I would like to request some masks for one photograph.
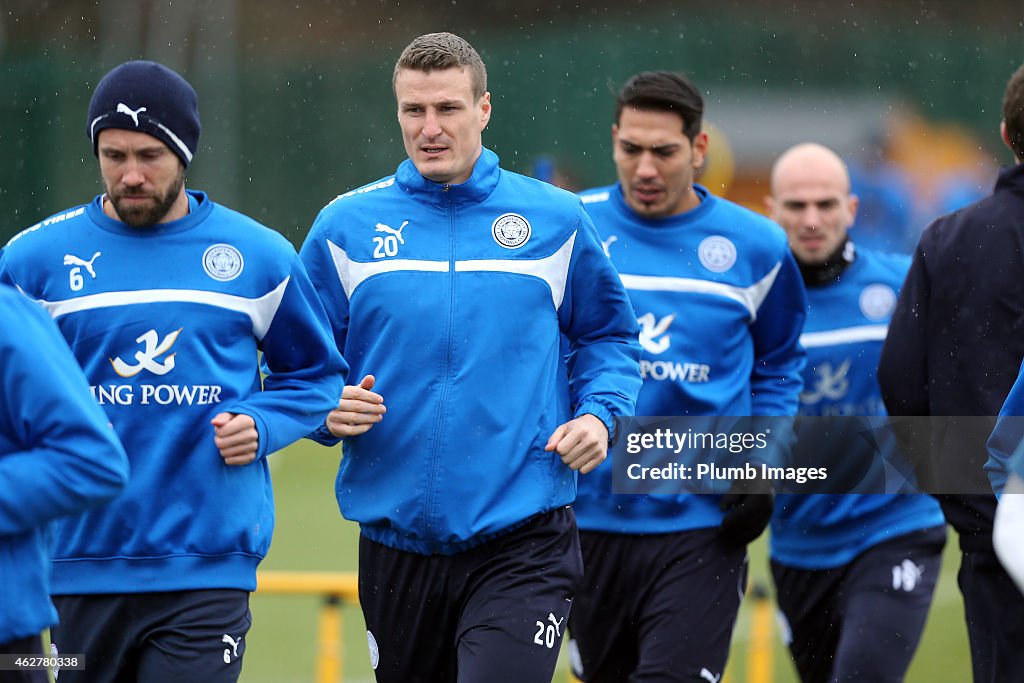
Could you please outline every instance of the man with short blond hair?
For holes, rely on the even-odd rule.
[[[616,416],[631,415],[639,386],[637,324],[624,291],[577,196],[500,168],[497,156],[482,146],[482,133],[493,112],[482,63],[473,47],[457,36],[445,33],[420,36],[405,49],[393,75],[399,122],[408,158],[393,175],[337,197],[318,216],[300,253],[331,317],[335,339],[361,383],[348,386],[319,436],[325,442],[345,441],[336,494],[344,517],[360,522],[359,598],[367,626],[371,661],[379,683],[426,681],[550,683],[582,565],[574,515],[567,505],[575,499],[577,473],[587,473],[605,459]],[[564,359],[562,339],[567,340],[570,362]]]
[[[473,98],[480,99],[487,91],[487,78],[486,67],[476,50],[467,42],[454,34],[441,32],[423,35],[404,49],[396,63],[393,74],[393,88],[397,94],[396,84],[400,73],[404,70],[418,71],[426,73],[454,68],[467,70],[469,74]]]

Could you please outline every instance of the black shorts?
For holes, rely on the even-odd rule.
[[[586,683],[619,683],[623,681],[718,681],[726,664],[734,625],[747,581],[746,547],[723,541],[718,527],[658,535],[628,535],[588,532],[580,534],[586,572],[570,620],[570,654],[575,674]]]
[[[958,582],[964,601],[971,654],[974,683],[997,683],[1020,680],[1024,674],[1024,596],[1002,566],[987,540],[976,547],[964,547],[964,538],[961,534],[962,560],[958,575]]]
[[[51,641],[60,653],[85,655],[85,671],[60,671],[59,683],[179,683],[183,681],[202,681],[206,683],[235,683],[240,675],[246,635],[251,625],[248,592],[239,590],[201,590],[133,594],[53,596],[61,624],[51,629]]]
[[[942,550],[945,542],[945,526],[940,526],[905,534],[870,548],[840,567],[820,570],[799,569],[772,562],[772,572],[777,591],[777,601],[786,625],[784,634],[803,683],[859,682],[898,683],[902,681],[919,642],[940,570]]]
[[[40,656],[44,654],[42,647],[42,637],[38,635],[33,637],[22,638],[0,643],[0,655],[29,655]],[[49,677],[46,671],[42,669],[35,669],[22,668],[14,670],[0,670],[0,683],[49,683]]]
[[[391,548],[360,537],[359,596],[368,631],[370,658],[378,683],[550,683],[582,565],[574,515],[568,507],[537,516],[513,532],[453,556],[425,556]]]

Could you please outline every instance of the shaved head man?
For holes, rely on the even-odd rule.
[[[788,645],[803,683],[858,680],[901,681],[917,646],[933,594],[945,535],[942,514],[936,501],[927,495],[886,495],[881,487],[869,494],[778,496],[772,521],[771,564],[780,608],[792,635]],[[795,461],[827,459],[828,463],[867,462],[878,455],[858,435],[866,418],[885,415],[875,373],[890,318],[909,262],[906,257],[857,248],[851,235],[858,199],[852,195],[846,166],[834,151],[818,143],[802,143],[787,150],[773,164],[770,195],[765,201],[773,219],[783,226],[807,288],[808,316],[800,340],[808,355],[799,414],[815,418],[799,423]],[[830,416],[861,416],[852,421],[829,421]],[[889,444],[880,440],[878,448],[887,449]]]
[[[814,143],[803,143],[790,148],[779,157],[773,166],[771,177],[771,196],[766,199],[772,217],[786,230],[792,251],[801,264],[821,265],[837,256],[856,217],[858,198],[850,193],[850,182],[846,166],[836,153],[824,146]]]

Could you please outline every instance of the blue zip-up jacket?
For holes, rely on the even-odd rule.
[[[791,416],[796,413],[805,355],[797,342],[804,323],[806,303],[801,277],[781,227],[764,217],[709,193],[703,186],[694,185],[702,203],[684,214],[649,220],[636,214],[624,200],[620,184],[583,192],[583,202],[627,290],[640,325],[642,387],[635,414],[643,416]],[[721,525],[718,495],[647,496],[611,494],[611,462],[606,462],[582,480],[575,509],[580,529],[629,534],[674,532]]]
[[[625,293],[577,197],[542,182],[500,169],[497,156],[485,148],[465,184],[441,185],[423,178],[410,161],[402,162],[395,175],[338,197],[319,214],[300,253],[330,315],[337,344],[351,364],[354,379],[373,373],[389,412],[364,435],[346,439],[337,481],[337,497],[344,517],[360,522],[363,534],[375,542],[420,554],[454,554],[502,534],[532,516],[570,503],[575,498],[576,474],[544,448],[554,429],[575,415],[594,414],[612,430],[614,416],[632,414],[639,384],[637,325]],[[575,360],[570,370],[560,354],[560,334],[566,335]]]
[[[0,583],[5,597],[0,600],[0,643],[33,636],[57,622],[57,614],[50,600],[51,555],[49,521],[109,500],[124,488],[128,475],[128,462],[122,447],[102,410],[91,399],[89,388],[76,361],[44,310],[10,288],[0,286],[0,519]]]
[[[909,257],[856,249],[854,260],[832,284],[807,287],[808,314],[801,342],[809,357],[804,373],[804,391],[800,396],[800,414],[808,416],[867,416],[886,415],[876,375],[878,361],[899,290],[909,266]],[[882,494],[778,495],[771,525],[770,555],[784,565],[809,569],[822,569],[845,565],[862,552],[882,542],[917,530],[945,524],[938,502],[927,494],[886,495]],[[807,449],[816,457],[834,466],[844,449],[857,447],[860,442],[848,443],[849,434],[828,442],[820,431],[816,431],[809,442],[800,441],[797,452]]]
[[[208,199],[204,193],[189,191],[190,213],[175,221],[137,229],[104,215],[101,198],[57,215],[15,236],[0,256],[0,280],[16,285],[28,296],[41,302],[54,318],[89,380],[94,399],[105,409],[129,456],[133,476],[125,492],[110,504],[58,523],[53,592],[57,594],[131,593],[222,588],[254,591],[256,567],[269,548],[275,518],[267,456],[316,429],[339,400],[347,369],[332,342],[324,311],[293,246],[280,234]],[[259,438],[258,459],[245,466],[227,466],[215,445],[211,418],[222,412],[245,414],[254,419]],[[271,374],[262,381],[257,361],[261,350]]]

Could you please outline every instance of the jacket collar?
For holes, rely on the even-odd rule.
[[[499,180],[501,172],[498,155],[484,147],[475,164],[470,178],[464,183],[447,185],[428,180],[419,173],[412,161],[407,159],[398,167],[395,176],[398,185],[417,200],[439,204],[475,204],[483,201],[493,192]]]

